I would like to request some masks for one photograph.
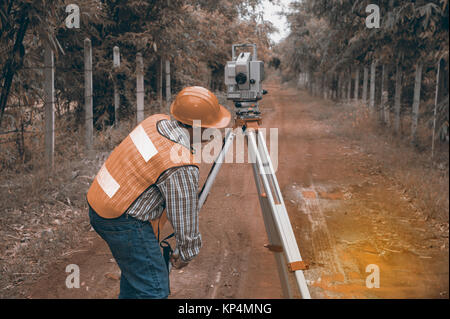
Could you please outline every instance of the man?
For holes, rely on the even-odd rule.
[[[140,123],[112,152],[98,173],[87,194],[91,224],[96,231],[107,243],[121,271],[120,290],[119,298],[167,298],[170,292],[168,267],[161,253],[160,246],[151,223],[161,218],[164,210],[174,230],[177,245],[176,252],[171,259],[173,267],[180,268],[185,266],[199,253],[202,243],[198,225],[198,188],[199,170],[193,159],[192,150],[194,121],[200,121],[201,128],[223,128],[227,126],[231,118],[230,114],[218,101],[216,96],[207,89],[200,87],[187,87],[180,92],[171,106],[170,111],[175,120],[170,120],[169,116],[160,114],[152,115]],[[182,148],[181,156],[177,150]]]

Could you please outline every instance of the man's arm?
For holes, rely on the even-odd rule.
[[[177,248],[182,262],[188,262],[198,254],[202,244],[201,236],[198,225],[198,187],[199,171],[197,167],[189,166],[174,168],[164,174],[157,185],[165,199],[167,216],[173,227],[177,244]]]

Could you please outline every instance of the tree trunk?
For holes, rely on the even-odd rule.
[[[440,72],[439,86],[438,99],[439,104],[442,100],[444,98],[448,95],[449,89],[449,84],[448,67],[447,63],[445,59],[441,59]]]
[[[383,95],[384,95],[384,89],[385,83],[386,69],[384,63],[382,66],[381,82],[380,91],[380,97],[379,116],[379,121],[385,123],[384,117],[385,99]]]
[[[440,92],[439,91],[440,84],[441,64],[442,59],[441,58],[438,62],[437,72],[436,79],[435,101],[435,102],[433,118],[433,122],[432,141],[431,158],[433,158],[434,157],[435,139],[436,123],[437,111],[437,104],[438,106]]]
[[[166,88],[166,107],[169,113],[170,113],[170,108],[171,94],[171,90],[170,67],[170,62],[167,58],[165,61],[165,62]]]
[[[422,75],[423,64],[420,60],[416,65],[415,83],[414,90],[414,96],[412,110],[412,116],[411,137],[413,142],[415,142],[417,137],[417,130],[419,114],[420,100],[421,83]]]
[[[394,105],[395,115],[395,133],[398,134],[400,133],[400,123],[401,105],[402,83],[402,74],[401,67],[400,63],[398,63],[396,69],[396,74],[395,95]]]
[[[336,100],[336,102],[339,98],[339,76],[338,74],[334,74],[333,77],[333,88],[334,100]]]
[[[325,77],[325,85],[327,89],[326,96],[327,94],[327,99],[332,99],[332,76],[330,80],[330,76],[328,73]]]
[[[367,102],[368,83],[369,70],[367,66],[364,66],[364,72],[363,83],[363,87],[362,98],[365,105],[367,106],[368,103]]]
[[[159,57],[157,64],[157,99],[160,106],[160,111],[161,111],[163,107],[162,102],[163,104],[163,61],[162,57]]]
[[[26,4],[21,11],[21,16],[18,24],[19,28],[16,35],[16,39],[11,53],[5,64],[2,72],[2,76],[0,79],[1,83],[0,104],[0,127],[2,120],[3,114],[7,104],[13,79],[18,69],[22,68],[23,62],[23,55],[18,59],[18,63],[14,63],[17,55],[22,55],[20,51],[28,26],[30,20],[28,16],[29,10],[29,4]],[[12,5],[8,8],[8,13],[12,6]]]
[[[336,79],[336,100],[340,100],[341,94],[341,78],[340,74],[337,74]]]
[[[115,78],[114,85],[114,115],[115,113],[114,122],[114,123],[118,125],[119,117],[120,97],[118,89],[118,84],[116,81],[117,77],[113,77]],[[115,69],[120,67],[120,54],[119,47],[115,46],[113,48],[113,68]]]
[[[390,125],[390,118],[389,97],[388,85],[389,77],[389,66],[387,65],[383,65],[383,69],[384,73],[383,80],[382,93],[384,117],[384,123],[388,125]]]
[[[351,90],[352,78],[352,74],[351,69],[350,69],[348,81],[347,86],[347,100],[350,100],[351,98]]]
[[[354,100],[356,101],[358,100],[359,90],[359,77],[360,73],[359,66],[357,66],[356,69],[355,79],[354,96]]]
[[[326,75],[324,74],[322,74],[321,80],[321,84],[322,96],[325,100],[327,97],[327,90],[326,79]]]
[[[374,60],[371,65],[370,84],[370,102],[369,106],[372,112],[373,111],[375,110],[375,90],[376,72],[376,68],[377,62],[378,61]]]
[[[93,92],[92,69],[92,47],[90,39],[86,38],[84,41],[84,56],[85,90],[85,117],[86,143],[86,147],[88,150],[92,149],[93,141]]]
[[[45,47],[44,66],[45,64],[44,75],[44,93],[45,108],[44,112],[45,122],[45,139],[45,155],[46,165],[49,173],[53,169],[54,163],[54,154],[55,134],[54,125],[55,127],[54,110],[55,99],[54,78],[54,55],[52,50],[49,44],[46,44]]]
[[[142,54],[139,52],[136,57],[136,108],[137,124],[143,121],[144,119],[144,77],[143,75],[144,67]]]
[[[314,81],[313,85],[314,83],[313,89],[314,87],[313,92],[314,96],[319,96],[319,92],[320,88],[319,83],[319,78],[316,78],[316,76]]]
[[[347,100],[347,92],[348,82],[345,76],[345,73],[343,76],[343,91],[342,89],[343,100]]]
[[[340,96],[340,74],[338,73],[339,74],[335,74],[334,84],[335,86],[335,99],[338,100],[339,100]]]
[[[311,71],[309,71],[308,75],[308,79],[309,81],[308,86],[309,94],[312,95],[313,95],[313,86],[314,80],[313,75]]]
[[[341,94],[342,100],[345,100],[346,98],[346,93],[347,83],[345,77],[345,73],[342,74],[342,79],[341,81],[342,85],[342,89]]]
[[[341,74],[339,74],[341,73],[337,74],[337,78],[336,79],[337,83],[336,90],[336,99],[339,101],[341,99],[342,95],[342,87]]]

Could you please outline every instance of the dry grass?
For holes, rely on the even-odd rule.
[[[84,148],[84,133],[82,129],[74,130],[68,129],[74,126],[64,120],[58,120],[56,124],[55,164],[52,174],[48,175],[44,165],[42,152],[43,139],[35,144],[27,144],[34,149],[31,158],[25,163],[19,161],[9,168],[3,167],[0,179],[0,235],[2,239],[0,246],[0,298],[26,297],[22,288],[22,284],[31,282],[47,271],[47,267],[53,263],[66,252],[77,248],[90,230],[85,197],[88,188],[98,169],[110,151],[128,134],[134,123],[124,120],[118,128],[109,128],[96,133],[94,144],[96,149],[92,152],[86,152]]]
[[[97,150],[110,151],[116,147],[132,130],[134,127],[134,123],[131,121],[122,122],[118,127],[113,126],[109,126],[105,129],[96,133],[96,137],[94,143],[94,149]]]
[[[376,114],[372,114],[367,107],[358,103],[342,103],[337,105],[329,106],[334,108],[336,116],[331,119],[336,127],[336,131],[342,136],[357,141],[364,149],[366,153],[371,154],[378,164],[382,167],[385,174],[401,186],[410,198],[414,199],[414,204],[429,217],[445,222],[449,221],[449,162],[448,143],[440,144],[432,161],[430,146],[425,143],[430,140],[431,132],[423,125],[418,132],[418,137],[416,143],[412,144],[409,138],[410,120],[406,115],[403,119],[401,125],[402,131],[400,136],[393,133],[393,128],[380,123]]]

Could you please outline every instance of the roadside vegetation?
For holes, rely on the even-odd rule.
[[[287,16],[292,32],[275,50],[280,66],[282,79],[308,91],[312,95],[332,101],[339,110],[339,116],[343,134],[361,141],[367,151],[376,154],[387,174],[401,184],[430,218],[436,218],[448,222],[449,215],[449,130],[448,43],[449,17],[448,0],[398,1],[378,1],[380,28],[368,28],[366,19],[372,11],[365,11],[371,1],[328,1],[307,0],[293,3]]]
[[[0,238],[0,297],[28,297],[21,287],[46,273],[54,261],[78,249],[90,227],[87,217],[86,192],[99,167],[107,155],[129,132],[136,123],[136,54],[141,53],[144,61],[145,115],[167,113],[171,98],[185,86],[202,85],[216,92],[221,102],[225,102],[222,90],[224,64],[231,58],[231,44],[245,42],[257,43],[260,57],[268,62],[271,56],[269,35],[274,29],[270,22],[263,20],[257,8],[260,0],[202,1],[180,0],[140,1],[76,0],[80,13],[80,28],[66,28],[65,20],[68,15],[65,10],[70,1],[40,1],[10,0],[0,2]],[[55,149],[53,170],[48,172],[45,165],[44,120],[44,51],[49,45],[55,56]],[[93,93],[94,149],[90,152],[85,148],[84,107],[84,41],[87,37],[91,40],[93,56]],[[120,48],[120,68],[113,68],[113,46]],[[118,88],[120,104],[117,120],[114,108],[114,87]],[[166,92],[166,75],[169,71],[170,79]],[[170,62],[170,70],[165,69],[166,61]],[[120,118],[120,125],[114,125]]]

